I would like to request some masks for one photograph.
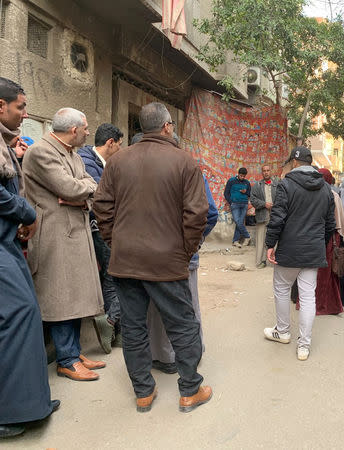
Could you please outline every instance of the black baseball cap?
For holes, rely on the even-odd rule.
[[[298,146],[291,150],[290,156],[289,157],[285,162],[285,164],[289,163],[293,159],[306,162],[310,164],[312,163],[312,156],[311,152],[307,147],[303,146]]]

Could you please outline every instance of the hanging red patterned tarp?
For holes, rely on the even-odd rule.
[[[265,107],[260,110],[226,103],[217,95],[196,88],[193,92],[186,111],[186,119],[183,134],[182,146],[191,153],[198,162],[203,172],[207,177],[217,206],[222,209],[225,202],[223,195],[224,188],[228,178],[237,174],[238,167],[246,167],[248,171],[247,178],[251,183],[261,179],[261,166],[267,162],[271,167],[273,175],[279,175],[283,163],[287,158],[289,152],[287,144],[287,119],[283,109],[277,106]]]

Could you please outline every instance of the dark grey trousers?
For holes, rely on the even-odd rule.
[[[120,308],[116,285],[112,276],[107,273],[110,258],[111,250],[101,237],[99,232],[95,231],[92,234],[96,256],[100,269],[99,274],[101,283],[104,302],[104,309],[110,320],[115,323],[120,321]]]
[[[150,302],[148,310],[147,322],[152,356],[152,361],[157,360],[166,363],[175,363],[175,354],[168,338],[160,315],[153,302]],[[189,271],[189,286],[192,298],[192,302],[196,318],[200,325],[200,336],[202,344],[202,352],[205,351],[202,328],[201,315],[198,293],[198,268]]]
[[[154,391],[155,381],[151,373],[152,363],[152,358],[147,327],[147,312],[150,299],[153,301],[160,314],[169,338],[175,353],[175,360],[179,375],[178,383],[181,396],[192,396],[197,392],[203,380],[202,376],[197,373],[197,367],[201,358],[202,350],[200,335],[200,325],[195,316],[188,280],[184,280],[165,282],[158,282],[130,279],[116,278],[121,310],[121,323],[123,346],[123,352],[128,372],[130,377],[137,397],[147,397]]]

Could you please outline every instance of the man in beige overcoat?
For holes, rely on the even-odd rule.
[[[43,320],[50,323],[51,334],[56,348],[57,372],[59,376],[65,376],[78,381],[95,380],[100,376],[92,370],[104,367],[105,363],[98,361],[91,361],[80,354],[80,326],[82,317],[93,316],[102,312],[103,302],[96,260],[89,222],[89,210],[97,184],[86,172],[82,161],[75,149],[84,144],[89,132],[85,114],[71,108],[63,108],[56,113],[52,122],[53,132],[47,134],[36,144],[32,145],[25,155],[23,165],[27,197],[36,211],[38,223],[38,229],[28,248],[28,262],[32,273]]]

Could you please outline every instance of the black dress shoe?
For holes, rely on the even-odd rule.
[[[172,374],[177,373],[177,368],[175,363],[164,363],[158,360],[153,360],[152,363],[152,367],[157,370],[161,371],[168,374]]]
[[[51,401],[53,409],[52,407],[52,413],[56,411],[58,409],[59,409],[61,403],[60,400],[56,400],[58,399],[54,400]]]
[[[9,425],[0,425],[0,438],[2,438],[13,437],[21,434],[24,433],[25,429],[25,427],[21,425],[17,424],[11,424]]]

